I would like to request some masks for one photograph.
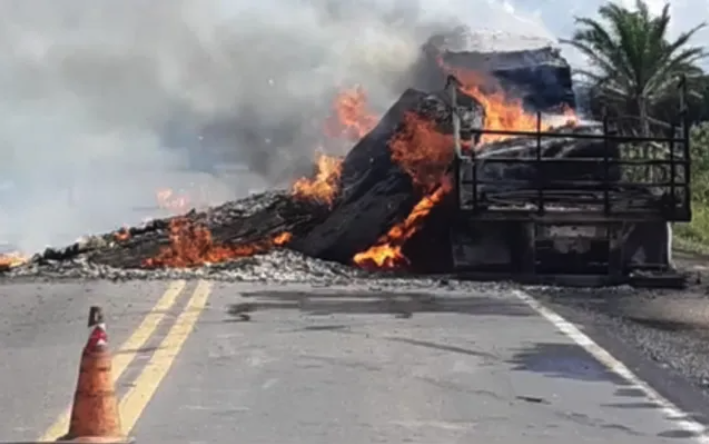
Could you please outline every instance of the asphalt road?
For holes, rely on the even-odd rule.
[[[0,286],[0,441],[53,440],[66,431],[66,411],[75,387],[79,354],[87,336],[86,321],[89,305],[101,305],[106,312],[124,428],[140,443],[374,443],[565,443],[573,442],[671,443],[709,442],[699,434],[700,425],[648,386],[576,328],[520,292],[480,286],[480,290],[461,292],[443,288],[428,292],[388,293],[349,288],[200,283],[97,283],[17,284]]]

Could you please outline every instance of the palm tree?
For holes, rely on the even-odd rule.
[[[589,69],[577,70],[590,85],[595,97],[620,114],[636,115],[639,119],[639,128],[642,135],[649,136],[652,109],[677,93],[677,79],[681,74],[687,77],[690,93],[699,87],[693,80],[698,79],[704,72],[695,64],[708,55],[703,48],[687,45],[695,33],[704,27],[704,22],[684,32],[671,41],[668,36],[668,26],[670,22],[669,4],[665,5],[660,14],[653,16],[644,0],[637,0],[634,10],[610,2],[599,8],[598,12],[603,23],[595,19],[584,17],[574,19],[579,27],[569,40],[561,40],[581,52],[589,61]]]

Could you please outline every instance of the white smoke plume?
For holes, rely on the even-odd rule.
[[[160,187],[187,188],[194,184],[210,191],[212,196],[192,196],[206,204],[246,195],[251,189],[285,185],[298,166],[309,165],[336,90],[358,84],[364,86],[376,111],[384,110],[407,86],[404,73],[418,55],[419,46],[435,30],[450,28],[462,22],[479,32],[486,44],[500,44],[500,30],[523,37],[518,44],[538,46],[554,37],[536,20],[520,17],[506,2],[476,0],[171,0],[8,0],[0,3],[0,241],[30,252],[49,246],[67,243],[88,232],[105,231],[158,214],[155,210],[155,191]],[[216,167],[237,164],[242,169],[226,175]]]

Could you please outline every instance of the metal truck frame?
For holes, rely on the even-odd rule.
[[[458,217],[450,231],[454,267],[459,274],[479,278],[510,278],[523,281],[588,285],[617,284],[650,279],[654,282],[669,281],[674,287],[678,278],[672,262],[672,222],[691,220],[689,123],[685,104],[686,80],[679,79],[680,105],[678,118],[668,126],[667,137],[622,136],[613,130],[611,118],[603,117],[600,134],[564,134],[542,130],[542,114],[537,112],[537,130],[532,132],[516,131],[495,131],[463,126],[465,108],[460,106],[457,97],[460,84],[452,75],[445,86],[450,95],[456,153],[453,166],[455,203]],[[533,156],[521,157],[492,156],[481,160],[475,149],[464,152],[462,143],[476,141],[483,133],[536,138],[536,151]],[[478,176],[478,167],[487,164],[524,164],[535,171],[536,179],[520,186],[519,181],[509,181],[514,191],[491,196],[481,191],[488,182]],[[542,141],[558,137],[592,140],[603,143],[605,148],[616,147],[620,155],[612,159],[607,148],[601,158],[545,158],[542,152]],[[543,172],[551,164],[558,164],[560,168],[579,162],[594,162],[603,172],[593,180],[548,183]],[[631,158],[639,146],[654,148],[661,158]],[[624,177],[610,180],[608,173],[614,169]],[[496,186],[501,184],[500,179],[493,179]],[[629,195],[627,190],[637,191]]]

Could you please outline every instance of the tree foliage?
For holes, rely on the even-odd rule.
[[[704,245],[709,245],[709,122],[703,122],[693,127],[690,134],[691,172],[692,210],[693,214],[692,221],[686,224],[678,224],[675,228],[675,234],[682,238],[690,241],[686,246],[700,247]]]
[[[708,55],[704,48],[690,45],[690,41],[697,31],[704,27],[706,23],[701,23],[671,39],[667,36],[670,22],[669,4],[664,7],[659,15],[652,16],[644,0],[637,0],[633,10],[614,3],[607,3],[598,9],[599,18],[579,17],[575,19],[578,27],[570,39],[564,41],[580,51],[589,60],[589,69],[577,70],[584,81],[589,84],[593,102],[601,102],[608,107],[610,112],[619,116],[637,116],[630,126],[644,134],[649,134],[654,112],[659,105],[677,97],[677,80],[681,75],[687,78],[689,92],[699,98],[704,87],[703,71],[696,64]]]
[[[695,203],[699,205],[709,205],[709,122],[704,122],[694,126],[691,131],[690,137],[692,192]]]

